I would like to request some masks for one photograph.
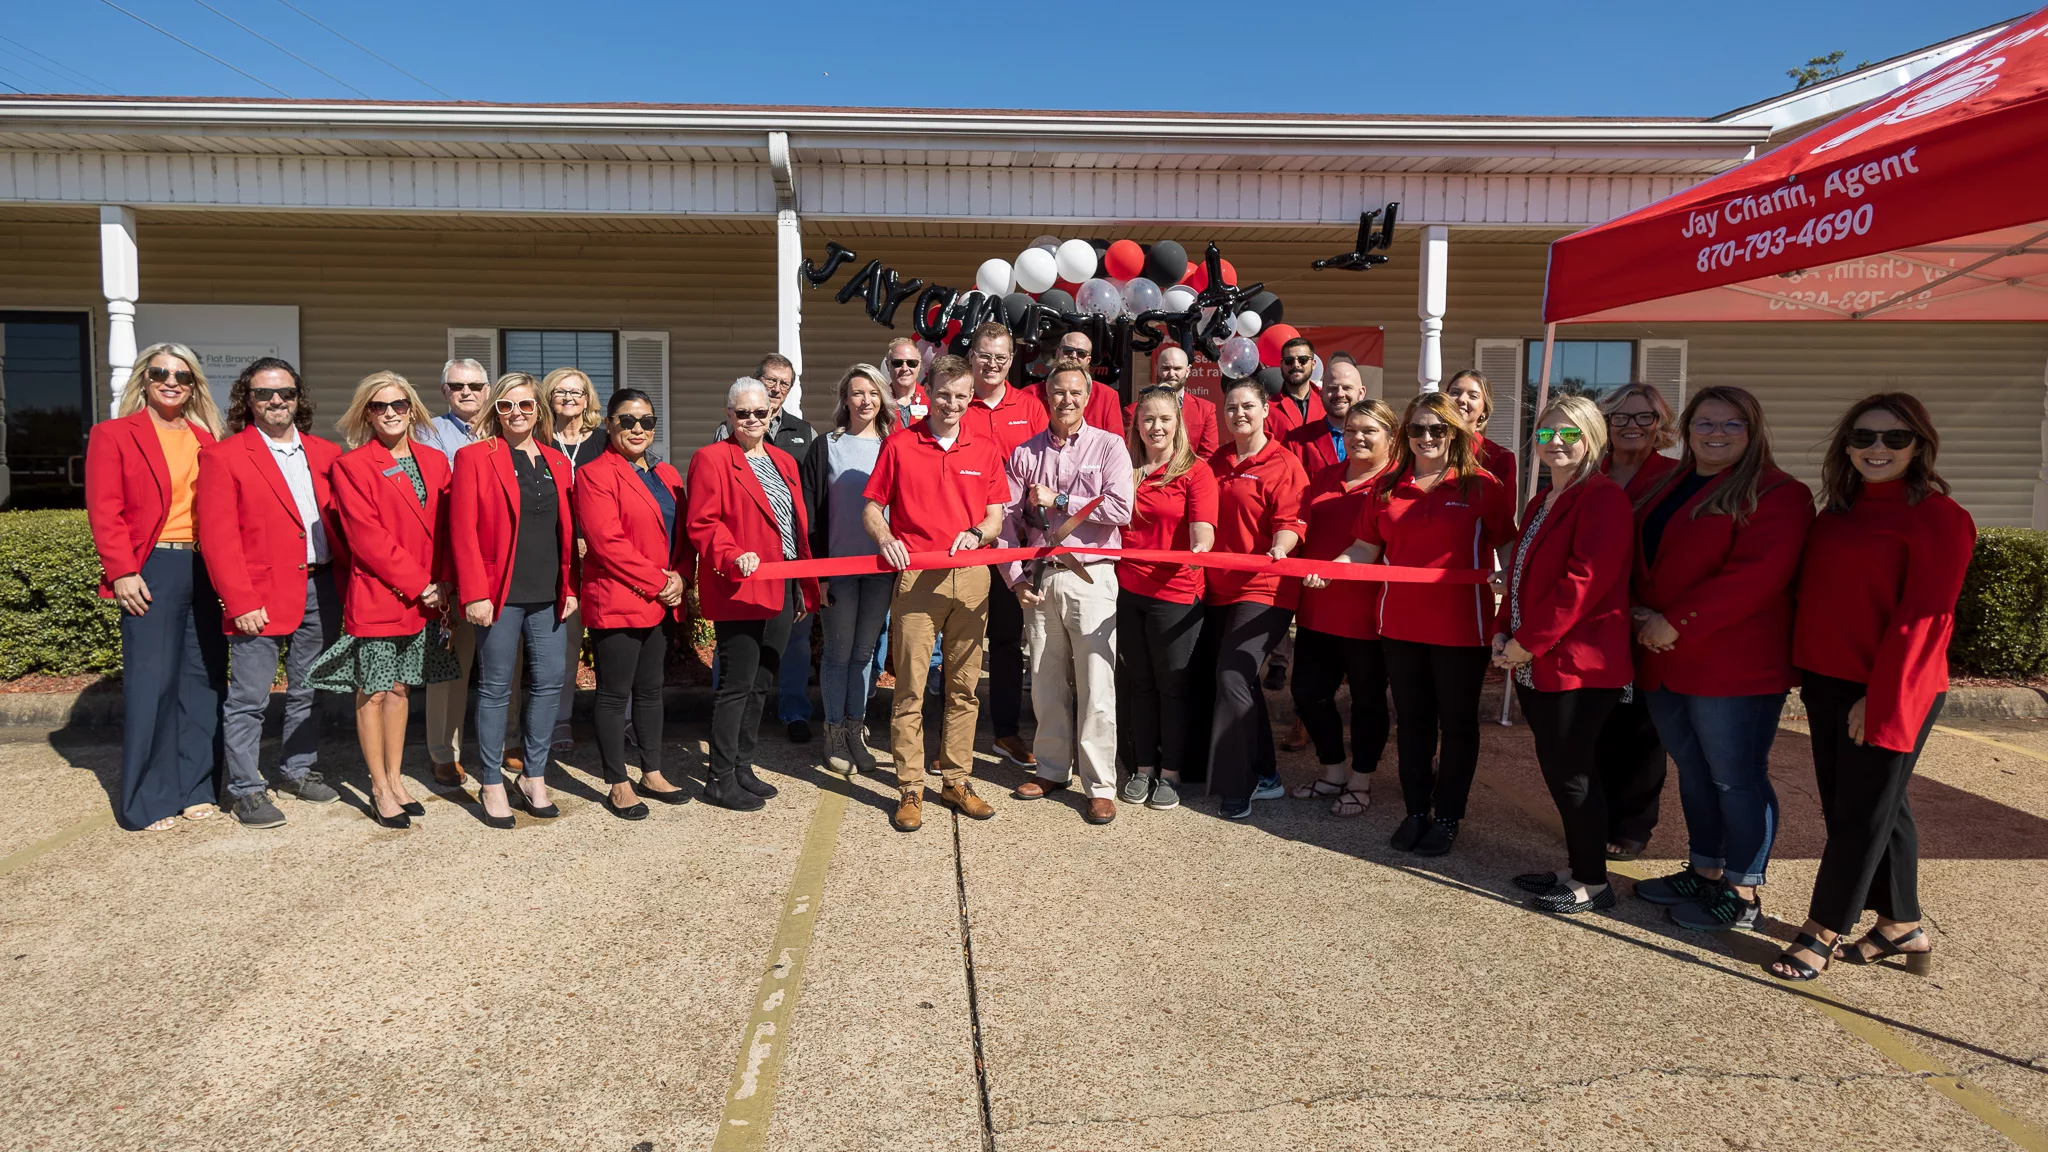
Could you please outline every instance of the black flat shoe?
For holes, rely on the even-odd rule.
[[[1438,819],[1433,822],[1417,842],[1413,850],[1416,855],[1426,857],[1438,857],[1448,854],[1455,841],[1459,826],[1459,821]]]
[[[1425,814],[1415,814],[1407,817],[1397,828],[1391,837],[1390,844],[1396,851],[1412,851],[1423,834],[1430,826],[1430,818]]]
[[[646,819],[650,813],[648,806],[643,802],[636,802],[630,806],[620,807],[613,802],[608,793],[604,798],[603,802],[608,811],[622,819],[630,821],[637,821]]]
[[[404,814],[415,817],[423,817],[426,813],[423,803],[415,801],[405,803],[401,807]]]
[[[755,796],[766,799],[776,796],[779,791],[777,787],[758,778],[753,771],[751,766],[741,766],[736,770],[735,777],[740,787]]]
[[[702,796],[702,801],[713,806],[736,811],[755,811],[765,807],[765,800],[744,788],[734,778],[713,776],[707,783]]]
[[[523,809],[530,815],[540,819],[553,819],[560,815],[559,808],[552,803],[542,806],[535,806],[522,787],[516,783],[507,788],[508,798],[513,806]]]
[[[1540,911],[1561,915],[1574,915],[1596,910],[1606,910],[1614,908],[1616,901],[1611,883],[1585,900],[1579,900],[1568,885],[1560,883],[1554,885],[1550,890],[1532,897],[1528,906]]]
[[[1560,885],[1556,872],[1538,872],[1516,875],[1512,882],[1519,888],[1532,894],[1543,895]]]
[[[643,799],[650,799],[669,805],[680,805],[688,801],[688,796],[682,788],[674,788],[666,790],[659,790],[648,788],[643,784],[635,790]]]

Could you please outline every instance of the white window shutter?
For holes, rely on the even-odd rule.
[[[1687,340],[1645,339],[1638,342],[1638,380],[1658,389],[1675,416],[1682,411],[1686,400]]]
[[[498,330],[494,328],[448,328],[447,333],[448,360],[473,359],[482,364],[488,377],[494,382],[500,373],[498,358]]]
[[[1521,361],[1522,340],[1516,339],[1482,339],[1475,340],[1474,367],[1487,377],[1492,389],[1491,408],[1484,434],[1488,439],[1519,454],[1519,421],[1521,405],[1518,401],[1522,384]]]
[[[621,331],[622,367],[619,376],[622,387],[639,389],[649,396],[654,414],[658,419],[655,452],[664,460],[670,459],[671,426],[668,418],[669,396],[670,337],[667,331]]]

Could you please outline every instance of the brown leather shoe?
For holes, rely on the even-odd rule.
[[[963,815],[975,820],[984,820],[992,817],[995,813],[993,808],[974,794],[970,783],[963,781],[958,784],[948,784],[941,790],[940,801]]]
[[[1304,750],[1310,745],[1311,741],[1304,724],[1297,720],[1279,746],[1286,751],[1294,752]]]
[[[1034,774],[1012,794],[1018,799],[1031,800],[1042,798],[1050,794],[1070,787],[1072,780],[1052,781]]]
[[[996,752],[1014,765],[1025,768],[1035,768],[1037,764],[1029,743],[1019,736],[997,737],[992,743]]]
[[[1084,817],[1087,823],[1094,825],[1105,825],[1110,823],[1117,817],[1114,801],[1108,798],[1090,798]]]
[[[466,775],[459,762],[444,762],[434,761],[432,767],[437,784],[448,787],[457,787],[464,783]]]
[[[921,786],[916,788],[906,788],[901,791],[900,800],[892,821],[894,827],[901,832],[910,832],[918,830],[922,824],[922,807],[924,791]]]

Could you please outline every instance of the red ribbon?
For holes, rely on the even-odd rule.
[[[1276,560],[1264,554],[1250,554],[1060,546],[1056,547],[974,549],[951,555],[944,552],[916,552],[909,554],[909,570],[951,569],[1044,559],[1061,554],[1156,563],[1169,563],[1293,577],[1316,575],[1335,581],[1444,584],[1483,584],[1491,575],[1481,571],[1348,563],[1291,558]],[[894,569],[879,555],[762,562],[753,575],[757,578],[807,578],[894,573]]]

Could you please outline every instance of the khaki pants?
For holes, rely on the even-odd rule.
[[[945,784],[963,783],[971,774],[978,709],[977,692],[981,672],[988,613],[989,569],[978,567],[899,572],[891,607],[892,652],[896,679],[892,724],[892,747],[901,788],[922,788],[925,775],[923,697],[935,639],[943,637],[944,711],[941,764]]]
[[[1023,622],[1030,663],[1032,703],[1037,722],[1033,748],[1037,776],[1054,783],[1071,779],[1077,769],[1089,798],[1112,799],[1116,791],[1116,627],[1118,587],[1113,563],[1088,564],[1092,584],[1065,567],[1049,565],[1041,583],[1041,603],[1023,608]]]
[[[431,760],[438,763],[460,763],[463,728],[468,700],[468,689],[476,645],[475,627],[459,616],[459,609],[451,623],[450,646],[460,665],[460,674],[456,679],[426,685],[426,737]],[[522,726],[519,721],[524,676],[522,659],[515,664],[512,686],[512,702],[506,726],[506,746],[521,755]]]

